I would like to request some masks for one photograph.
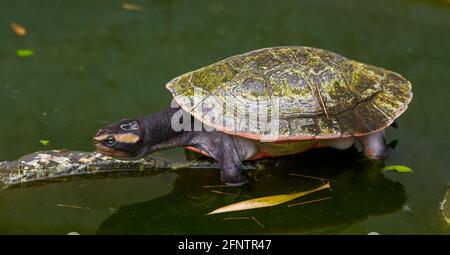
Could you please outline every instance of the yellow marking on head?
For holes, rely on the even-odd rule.
[[[141,139],[137,135],[129,133],[125,133],[127,134],[106,134],[94,137],[93,139],[99,142],[104,140],[111,136],[115,137],[114,138],[117,142],[126,143],[135,143]]]
[[[135,143],[140,139],[139,136],[138,136],[134,134],[129,133],[125,134],[120,134],[114,135],[114,139],[115,138],[117,142],[126,143]]]

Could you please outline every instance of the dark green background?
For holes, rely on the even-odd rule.
[[[165,107],[171,98],[163,85],[175,76],[233,55],[259,48],[282,45],[302,45],[328,49],[350,58],[396,71],[408,78],[413,84],[414,98],[407,112],[398,119],[400,129],[387,131],[388,140],[398,139],[398,145],[385,164],[406,164],[414,169],[414,174],[389,174],[385,177],[404,186],[406,201],[380,215],[364,214],[368,217],[354,222],[346,220],[346,227],[333,232],[365,234],[373,230],[382,234],[448,233],[447,227],[440,217],[439,204],[450,179],[449,151],[450,9],[449,1],[416,1],[398,0],[362,1],[353,0],[337,1],[314,0],[306,1],[214,1],[174,0],[132,1],[145,7],[143,12],[128,12],[121,9],[121,1],[0,1],[0,160],[11,160],[37,150],[63,148],[78,150],[92,150],[90,139],[97,129],[109,122],[126,117],[145,115]],[[79,181],[18,190],[0,191],[0,233],[66,233],[72,231],[95,233],[100,223],[119,208],[139,202],[149,202],[171,192],[176,174],[143,178]],[[109,226],[110,232],[133,232],[133,226],[147,226],[154,215],[150,213],[135,223]],[[188,208],[183,213],[187,218],[158,218],[160,222],[173,227],[172,233],[184,232],[175,222],[200,217]],[[30,33],[24,38],[16,36],[8,27],[12,20],[24,25]],[[96,210],[80,210],[56,207],[56,203],[83,204]],[[16,57],[16,49],[31,48],[36,54],[26,60]],[[379,188],[367,197],[392,197],[390,189]],[[206,183],[217,183],[218,173],[214,171],[202,179]],[[369,206],[363,203],[351,205],[344,213],[351,216],[353,211]],[[182,150],[174,150],[163,153],[178,160],[182,159]],[[329,220],[331,216],[322,214],[310,218],[311,223]],[[360,165],[346,165],[350,172],[358,171]],[[169,196],[164,210],[169,210],[174,189]],[[210,232],[222,232],[221,227],[210,225]],[[141,231],[145,233],[159,232],[150,226]],[[302,232],[280,228],[273,232]],[[38,142],[42,139],[51,140],[47,147]],[[126,215],[131,216],[135,209],[123,210]],[[184,203],[175,195],[172,203]],[[278,190],[274,185],[273,194],[290,190]],[[341,157],[331,156],[332,160],[340,161]],[[348,187],[359,186],[350,181]],[[225,205],[226,200],[214,205]],[[194,182],[183,186],[196,186]],[[323,154],[336,153],[326,150]]]

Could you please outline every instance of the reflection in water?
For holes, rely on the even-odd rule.
[[[184,169],[180,170],[174,189],[170,194],[150,201],[123,206],[102,223],[96,232],[100,234],[113,233],[160,234],[199,234],[216,233],[225,234],[238,233],[242,234],[289,233],[330,233],[364,220],[369,216],[387,214],[402,208],[406,200],[404,186],[385,178],[379,170],[384,166],[384,162],[372,162],[362,158],[356,150],[340,151],[323,149],[266,162],[264,169],[251,173],[255,181],[251,186],[243,188],[230,187],[220,188],[204,188],[203,186],[216,184],[218,170],[194,170]],[[332,190],[322,191],[293,201],[287,204],[317,199],[331,196],[331,199],[303,206],[288,207],[284,204],[279,206],[207,216],[205,214],[222,206],[251,198],[296,192],[310,189],[320,185],[321,181],[289,175],[294,172],[312,176],[318,176],[335,180],[332,184]],[[229,217],[252,217],[256,218],[264,227],[249,219],[223,220]],[[210,189],[227,193],[238,194],[238,196],[214,193]]]
[[[120,118],[145,115],[166,107],[171,97],[164,87],[165,83],[177,75],[242,52],[278,45],[302,45],[328,49],[352,58],[396,71],[405,75],[413,84],[415,97],[407,113],[399,119],[400,129],[387,131],[387,138],[399,139],[401,143],[386,164],[404,164],[414,169],[415,173],[404,175],[390,173],[389,178],[401,181],[408,191],[408,202],[411,212],[373,218],[362,224],[346,229],[345,233],[360,234],[366,228],[382,233],[401,234],[449,234],[450,229],[442,219],[439,203],[450,179],[448,160],[450,149],[447,129],[450,125],[449,101],[450,59],[450,5],[447,0],[313,1],[309,0],[263,1],[258,0],[236,1],[180,1],[172,0],[130,1],[144,6],[144,13],[125,12],[121,7],[122,1],[16,1],[0,1],[0,19],[5,28],[0,30],[0,134],[0,161],[14,159],[31,152],[46,149],[66,148],[91,151],[90,135],[102,126]],[[298,221],[294,231],[311,230],[305,217],[313,217],[308,210],[330,210],[318,213],[316,224],[348,224],[350,220],[361,220],[371,213],[388,213],[402,203],[402,190],[393,188],[393,183],[376,174],[372,176],[366,163],[353,163],[354,157],[344,154],[334,157],[310,153],[282,169],[269,169],[265,172],[282,178],[265,178],[269,184],[258,184],[238,198],[220,196],[195,187],[217,180],[218,171],[195,172],[196,179],[191,183],[187,173],[179,177],[176,191],[169,195],[174,175],[113,179],[108,178],[62,183],[0,192],[0,233],[67,233],[75,230],[81,234],[93,233],[110,214],[109,208],[122,207],[123,211],[113,215],[100,227],[99,232],[177,232],[169,226],[182,226],[182,222],[175,222],[176,209],[180,210],[179,219],[198,222],[207,211],[249,197],[308,189],[316,185],[307,180],[280,174],[291,171],[336,177],[340,186],[333,189],[334,199],[285,211],[286,218],[278,217],[274,210],[283,211],[284,206],[261,209],[273,218],[255,215],[258,211],[248,211],[265,224],[265,229],[257,228],[253,231],[265,231],[278,225],[278,231],[289,231],[280,225],[292,221],[294,210],[300,210],[294,217]],[[28,28],[29,36],[20,39],[7,28],[12,20]],[[36,54],[31,58],[19,59],[14,52],[20,48],[33,50]],[[67,203],[90,207],[86,210],[57,207],[56,203]],[[163,154],[178,161],[182,160],[177,149]],[[321,192],[298,202],[329,195]],[[236,226],[245,222],[227,221],[228,226]],[[52,142],[44,147],[39,141],[46,138]],[[220,232],[209,222],[209,232]],[[154,223],[161,211],[160,228]],[[179,232],[195,231],[189,225]],[[270,181],[283,183],[283,187],[275,186]],[[121,226],[129,221],[135,228]],[[136,207],[136,219],[130,216]],[[198,202],[199,210],[195,210],[194,200]],[[149,201],[166,194],[165,198]],[[158,202],[162,207],[152,209]]]
[[[174,0],[153,0],[153,2],[157,5],[164,17],[164,29],[166,36],[167,34],[168,39],[171,37],[173,29],[173,20],[172,15],[173,17]]]

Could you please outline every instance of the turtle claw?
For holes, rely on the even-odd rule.
[[[242,186],[249,183],[248,178],[241,174],[236,174],[238,175],[228,176],[222,176],[221,180],[228,186]]]
[[[225,182],[226,185],[232,187],[238,187],[243,186],[249,183],[248,180],[247,182],[239,183],[229,183]]]
[[[398,143],[398,140],[394,140],[390,142],[391,143],[386,144],[386,147],[393,150],[395,149]]]
[[[391,127],[395,128],[393,129],[398,129],[399,127],[398,123],[394,120],[391,124]]]
[[[394,152],[395,151],[394,148],[387,146],[384,154],[383,159],[389,159]]]

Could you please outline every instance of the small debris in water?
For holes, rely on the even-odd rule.
[[[203,188],[223,188],[228,187],[232,187],[234,186],[224,185],[205,185],[207,186],[203,186]]]
[[[251,218],[249,217],[225,217],[227,218],[223,218],[223,220],[247,220]]]
[[[386,166],[380,170],[383,172],[390,171],[394,171],[402,173],[411,173],[414,171],[409,167],[401,165],[392,165],[390,166]]]
[[[377,232],[370,232],[366,235],[381,235]]]
[[[291,207],[296,206],[304,205],[317,202],[327,200],[333,198],[331,197],[326,197],[324,198],[313,200],[297,203],[287,205],[287,207]]]
[[[237,197],[240,195],[229,193],[224,192],[215,190],[209,190],[214,193],[226,195],[229,195]]]
[[[261,227],[264,228],[265,226],[253,216],[249,217],[248,216],[244,217],[227,217],[222,219],[225,220],[250,220],[250,219],[252,220]]]
[[[86,207],[79,206],[75,205],[63,204],[57,204],[58,207],[64,207],[77,209],[90,210],[90,208]]]
[[[141,12],[145,9],[142,6],[126,2],[122,3],[122,9],[128,11]]]
[[[440,204],[440,210],[441,210],[444,221],[448,224],[450,224],[450,205],[448,201],[448,198],[450,198],[450,188],[448,188],[446,192],[445,196],[443,200]]]
[[[31,56],[35,54],[34,53],[32,50],[26,49],[20,49],[16,51],[17,56],[21,58],[26,58]]]
[[[252,218],[257,224],[263,228],[265,227],[262,223],[257,220],[254,216],[251,216],[251,220]]]
[[[49,144],[51,142],[48,140],[40,140],[39,142],[43,145],[45,146]]]
[[[27,31],[26,28],[13,21],[13,22],[10,23],[11,28],[14,33],[19,36],[25,36],[27,35]]]
[[[290,173],[288,174],[292,176],[296,176],[303,177],[313,179],[321,181],[334,182],[337,180],[330,179],[319,177],[312,176],[299,174],[295,173]]]
[[[412,212],[412,210],[409,204],[405,204],[404,206],[403,204],[402,211],[405,212]]]
[[[81,235],[77,232],[70,232],[68,233],[66,234],[68,235]]]

